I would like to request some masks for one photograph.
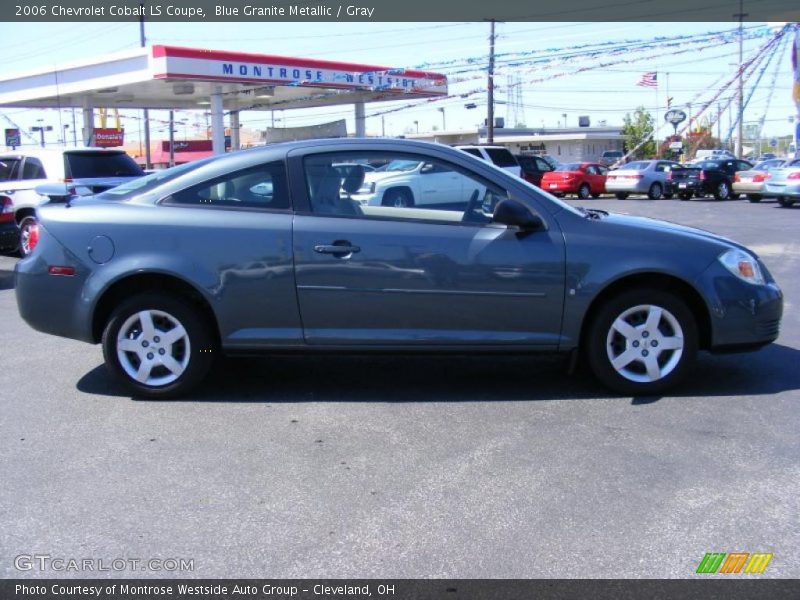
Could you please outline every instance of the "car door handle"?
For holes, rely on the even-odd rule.
[[[314,245],[314,252],[325,254],[344,255],[360,252],[361,248],[353,245],[341,245],[334,244],[330,245]]]

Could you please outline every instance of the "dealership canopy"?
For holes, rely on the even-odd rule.
[[[212,139],[215,152],[224,152],[224,112],[230,113],[232,130],[238,129],[239,112],[246,110],[273,110],[349,104],[355,105],[356,135],[363,136],[365,125],[364,103],[404,99],[443,96],[447,94],[447,76],[433,72],[341,62],[261,54],[155,45],[134,50],[113,54],[73,64],[8,76],[0,76],[0,105],[31,108],[81,108],[84,112],[84,141],[89,145],[93,144],[94,108],[141,109],[189,109],[210,111],[212,119]]]

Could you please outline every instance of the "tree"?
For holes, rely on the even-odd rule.
[[[657,148],[656,143],[653,138],[654,128],[653,117],[648,113],[642,105],[635,110],[632,117],[629,112],[624,118],[624,124],[622,132],[628,152],[632,152],[631,157],[636,159],[649,158],[655,156]]]

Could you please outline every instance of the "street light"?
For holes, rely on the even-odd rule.
[[[50,126],[39,125],[41,126],[32,126],[30,129],[31,132],[40,132],[40,143],[41,147],[45,147],[45,137],[44,135],[45,131],[52,131],[54,127]],[[39,123],[43,122],[43,119],[36,119]]]
[[[567,126],[567,113],[562,113],[562,116],[564,120],[564,124],[563,127],[566,128]]]
[[[445,112],[445,108],[443,107],[439,107],[438,109],[442,114],[442,130],[445,131],[446,129]]]
[[[418,120],[413,121],[413,122],[416,127],[416,133],[419,134],[419,124]]]

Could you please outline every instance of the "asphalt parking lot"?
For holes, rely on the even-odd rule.
[[[518,358],[279,357],[220,361],[210,383],[183,401],[142,401],[127,397],[104,370],[100,348],[37,333],[19,319],[13,291],[13,258],[0,256],[0,382],[0,577],[84,576],[516,578],[541,577],[691,577],[706,552],[773,552],[765,577],[800,577],[800,435],[800,317],[795,304],[800,296],[800,208],[780,209],[775,202],[597,199],[570,203],[656,217],[711,230],[745,243],[760,254],[787,295],[779,342],[751,355],[701,356],[690,380],[669,396],[650,398],[612,397],[585,373],[567,377],[561,361],[551,357]],[[15,569],[13,557],[31,554],[80,559],[193,559],[193,572],[114,571],[94,574]]]

